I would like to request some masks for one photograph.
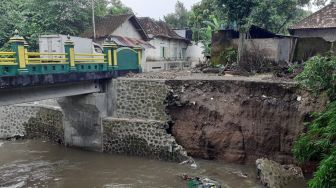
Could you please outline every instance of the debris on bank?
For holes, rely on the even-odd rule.
[[[282,188],[292,181],[302,179],[304,179],[303,173],[300,167],[299,167],[292,165],[280,165],[280,164],[270,160],[266,159],[257,159],[256,162],[257,173],[257,177],[264,186],[270,188]]]
[[[187,175],[183,174],[185,175],[182,175],[182,179],[187,182],[187,184],[188,188],[221,188],[221,187],[220,183],[216,181],[206,177],[191,177]]]

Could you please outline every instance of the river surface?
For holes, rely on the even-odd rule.
[[[174,163],[151,160],[141,158],[106,154],[91,152],[68,148],[47,142],[35,140],[23,140],[25,141],[3,142],[0,141],[0,187],[5,188],[18,188],[25,187],[38,188],[42,187],[59,188],[187,188],[186,183],[179,176],[185,174],[193,176],[207,176],[220,182],[224,188],[261,188],[262,186],[256,182],[254,166],[232,165],[209,161],[197,160],[198,168],[193,170],[189,165],[182,165]],[[243,177],[245,173],[248,177]]]

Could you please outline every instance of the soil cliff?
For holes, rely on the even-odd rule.
[[[292,163],[293,159],[291,151],[294,142],[303,131],[305,127],[303,122],[308,121],[312,112],[322,110],[325,102],[322,98],[315,98],[308,95],[307,92],[300,90],[296,84],[290,83],[281,83],[262,81],[261,82],[238,80],[173,80],[165,82],[172,88],[167,100],[167,112],[172,119],[170,131],[180,145],[184,147],[190,156],[208,159],[213,159],[227,162],[244,163],[254,163],[256,159],[263,157],[267,157],[281,163]]]

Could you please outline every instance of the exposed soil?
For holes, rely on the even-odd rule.
[[[224,79],[194,79],[172,80],[165,82],[173,89],[168,99],[168,105],[167,110],[172,119],[172,124],[171,131],[178,143],[184,147],[190,156],[206,159],[213,159],[227,162],[244,163],[252,162],[261,157],[267,157],[281,163],[294,163],[291,150],[294,142],[298,136],[304,129],[304,121],[308,120],[311,112],[322,110],[325,103],[325,99],[319,99],[309,96],[306,92],[299,89],[296,84],[286,82],[264,81],[252,79],[240,78]]]

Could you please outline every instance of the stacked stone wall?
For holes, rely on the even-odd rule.
[[[28,104],[26,105],[16,105],[0,107],[0,139],[6,139],[16,137],[34,138],[38,138],[47,139],[55,142],[62,143],[64,142],[63,118],[62,112],[59,107],[44,106],[33,104]]]
[[[164,102],[167,96],[168,91],[169,91],[168,87],[163,80],[147,80],[125,79],[118,79],[113,81],[113,87],[116,93],[116,104],[115,117],[122,118],[128,118],[147,119],[165,121],[169,118],[168,117],[165,111],[165,106]]]
[[[113,88],[115,93],[116,103],[113,117],[103,119],[103,152],[124,154],[140,156],[163,160],[174,161],[182,161],[188,158],[184,149],[176,143],[174,137],[167,132],[169,117],[166,113],[166,106],[165,102],[170,90],[163,80],[149,80],[127,79],[118,79],[113,81]]]
[[[181,161],[186,160],[186,153],[180,151],[184,151],[182,147],[178,145],[173,137],[166,132],[165,127],[165,122],[159,121],[147,120],[129,119],[111,118],[107,118],[103,120],[103,128],[105,133],[103,139],[104,146],[103,147],[104,152],[109,152],[113,153],[133,155],[137,156],[154,158],[155,159],[171,161]]]

